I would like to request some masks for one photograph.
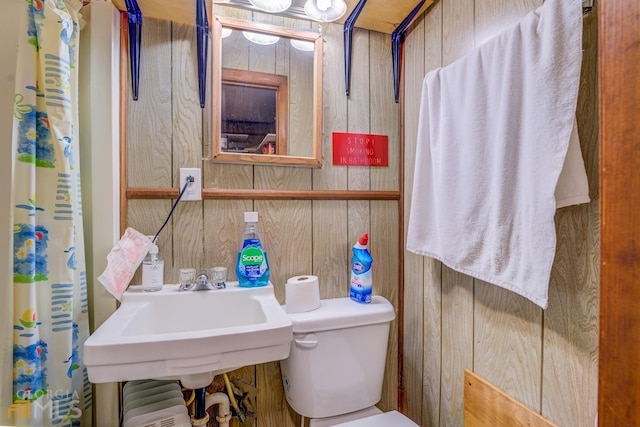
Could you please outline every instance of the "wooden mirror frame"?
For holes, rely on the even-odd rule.
[[[212,27],[213,41],[212,70],[212,88],[211,155],[209,159],[214,162],[229,163],[293,166],[322,167],[322,57],[323,50],[321,34],[308,31],[290,29],[269,24],[246,21],[227,17],[215,16]],[[222,61],[222,39],[221,35],[223,27],[241,31],[247,31],[312,42],[314,46],[313,59],[313,72],[312,127],[312,155],[307,157],[273,154],[260,154],[223,151],[221,141],[221,86],[228,75],[229,71],[225,69],[223,76]],[[278,146],[284,147],[289,145],[287,141],[281,143],[279,134],[278,139]],[[276,123],[276,129],[280,132],[280,123]],[[246,82],[250,86],[259,82]]]

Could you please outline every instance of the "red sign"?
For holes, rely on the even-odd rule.
[[[383,135],[347,133],[333,132],[333,165],[358,166],[388,166],[388,136]]]

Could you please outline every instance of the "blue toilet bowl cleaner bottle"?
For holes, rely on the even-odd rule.
[[[350,293],[350,298],[355,301],[361,303],[370,303],[372,295],[372,273],[371,268],[373,260],[367,248],[368,240],[368,233],[364,233],[359,239],[352,249],[353,253],[351,268]]]
[[[238,253],[236,264],[236,274],[240,287],[251,287],[266,286],[269,280],[270,272],[267,254],[262,245],[260,231],[257,226],[258,216],[258,212],[244,212],[245,228],[242,238],[241,247]]]

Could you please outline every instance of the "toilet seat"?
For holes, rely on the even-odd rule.
[[[420,426],[396,410],[360,419],[334,425],[333,427],[387,427],[391,426],[396,427],[418,427]]]

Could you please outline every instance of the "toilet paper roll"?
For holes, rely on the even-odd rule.
[[[318,277],[309,275],[307,276],[297,276],[288,278],[285,289],[285,311],[288,313],[298,313],[310,311],[317,309],[320,305],[319,288]]]

